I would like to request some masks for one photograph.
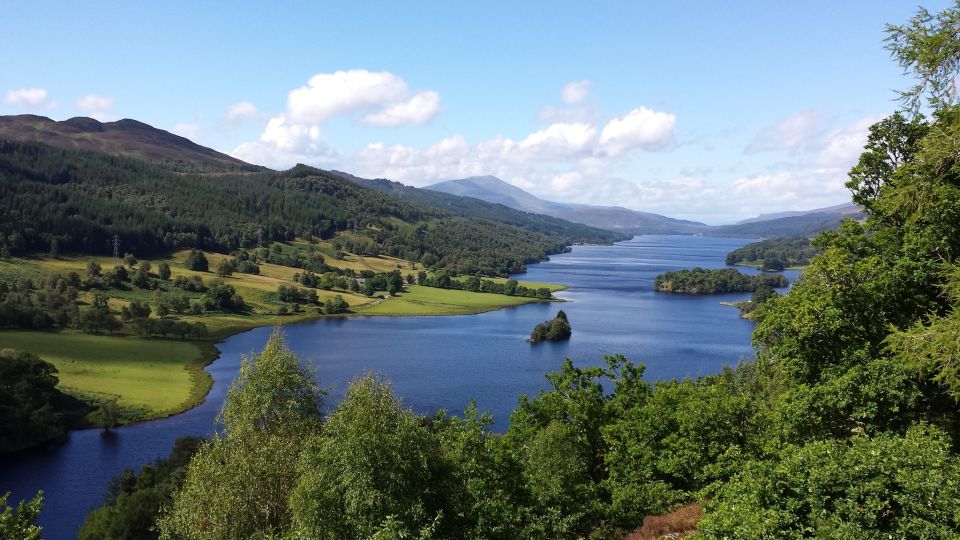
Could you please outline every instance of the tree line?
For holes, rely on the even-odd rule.
[[[735,269],[707,269],[697,268],[665,272],[658,275],[655,279],[654,287],[656,291],[683,294],[713,294],[735,292],[753,292],[760,287],[775,288],[782,288],[788,285],[787,279],[781,274],[765,274],[750,276],[743,274]]]
[[[726,255],[726,264],[731,265],[743,263],[761,263],[765,269],[777,271],[787,267],[808,265],[811,259],[820,252],[812,243],[810,239],[805,237],[795,237],[793,238],[775,238],[751,243],[732,251]]]

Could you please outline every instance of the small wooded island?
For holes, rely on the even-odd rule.
[[[572,334],[572,330],[567,317],[564,311],[560,310],[557,314],[554,319],[546,321],[535,326],[528,341],[535,344],[545,341],[559,341],[568,340]]]
[[[655,280],[655,289],[660,292],[684,294],[715,294],[733,292],[752,292],[763,286],[773,289],[786,287],[788,283],[787,279],[781,274],[766,274],[751,276],[746,275],[734,269],[706,269],[697,267],[692,269],[666,272],[657,276]]]

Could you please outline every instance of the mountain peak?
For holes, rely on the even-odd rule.
[[[38,115],[18,115],[14,116],[0,116],[0,139],[43,143],[63,148],[89,150],[138,159],[163,163],[176,170],[195,172],[258,171],[264,169],[195,143],[186,138],[132,119],[124,119],[112,122],[103,122],[87,117],[75,117],[60,122]]]

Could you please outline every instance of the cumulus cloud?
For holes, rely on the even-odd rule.
[[[338,154],[326,143],[319,126],[311,126],[292,122],[282,114],[270,119],[259,140],[242,144],[231,153],[242,160],[278,169],[287,168],[297,163],[319,165],[335,163]]]
[[[56,107],[56,102],[49,99],[47,90],[42,88],[23,88],[9,90],[5,93],[4,104],[33,109],[48,108],[52,108]]]
[[[745,154],[751,154],[769,151],[798,150],[807,146],[817,139],[827,129],[828,119],[822,111],[808,110],[794,114],[760,130],[745,150]]]
[[[619,155],[631,150],[640,149],[653,151],[667,149],[675,143],[675,135],[676,117],[672,114],[652,110],[645,107],[641,107],[631,111],[624,116],[610,120],[601,132],[599,143],[605,152],[613,156]]]
[[[413,93],[403,79],[389,72],[374,72],[359,69],[316,74],[305,85],[294,89],[288,93],[286,112],[270,118],[259,140],[239,145],[232,153],[236,158],[277,168],[288,167],[298,162],[317,165],[330,165],[340,155],[326,142],[322,132],[323,123],[336,116],[362,114],[361,123],[381,127],[391,127],[422,124],[436,116],[442,108],[439,93],[428,90]]]
[[[88,116],[101,121],[109,121],[117,119],[114,110],[114,98],[106,96],[100,96],[91,94],[78,99],[75,103],[75,108]]]
[[[564,86],[561,93],[561,99],[565,104],[572,105],[581,102],[589,96],[592,83],[588,80],[572,81]]]
[[[319,125],[334,116],[374,109],[368,117],[377,125],[397,125],[422,123],[432,118],[439,110],[439,95],[434,92],[422,92],[412,96],[404,80],[390,72],[372,72],[365,70],[350,70],[318,74],[312,77],[306,85],[293,90],[288,94],[287,113],[290,121],[304,124]]]
[[[884,118],[878,115],[873,115],[858,120],[849,125],[828,134],[825,141],[817,150],[816,164],[825,167],[834,167],[849,168],[857,162],[869,135],[869,127]]]
[[[247,101],[242,101],[232,105],[227,109],[226,116],[227,122],[234,123],[249,119],[255,119],[263,117],[263,113],[252,103]]]
[[[425,91],[416,94],[406,101],[390,105],[377,112],[366,114],[361,121],[369,125],[393,127],[403,125],[416,125],[425,123],[438,114],[441,110],[439,93],[432,91]]]

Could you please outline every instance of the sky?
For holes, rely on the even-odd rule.
[[[253,163],[281,169],[302,163],[421,187],[444,180],[491,174],[547,200],[619,206],[714,224],[728,223],[763,213],[817,208],[849,201],[845,175],[857,159],[870,125],[899,108],[895,92],[910,85],[884,48],[885,24],[903,24],[917,9],[912,1],[720,2],[413,2],[60,2],[4,0],[0,22],[0,114],[39,114],[58,120],[87,115],[103,121],[134,118]],[[935,12],[950,2],[924,0],[921,5]]]

